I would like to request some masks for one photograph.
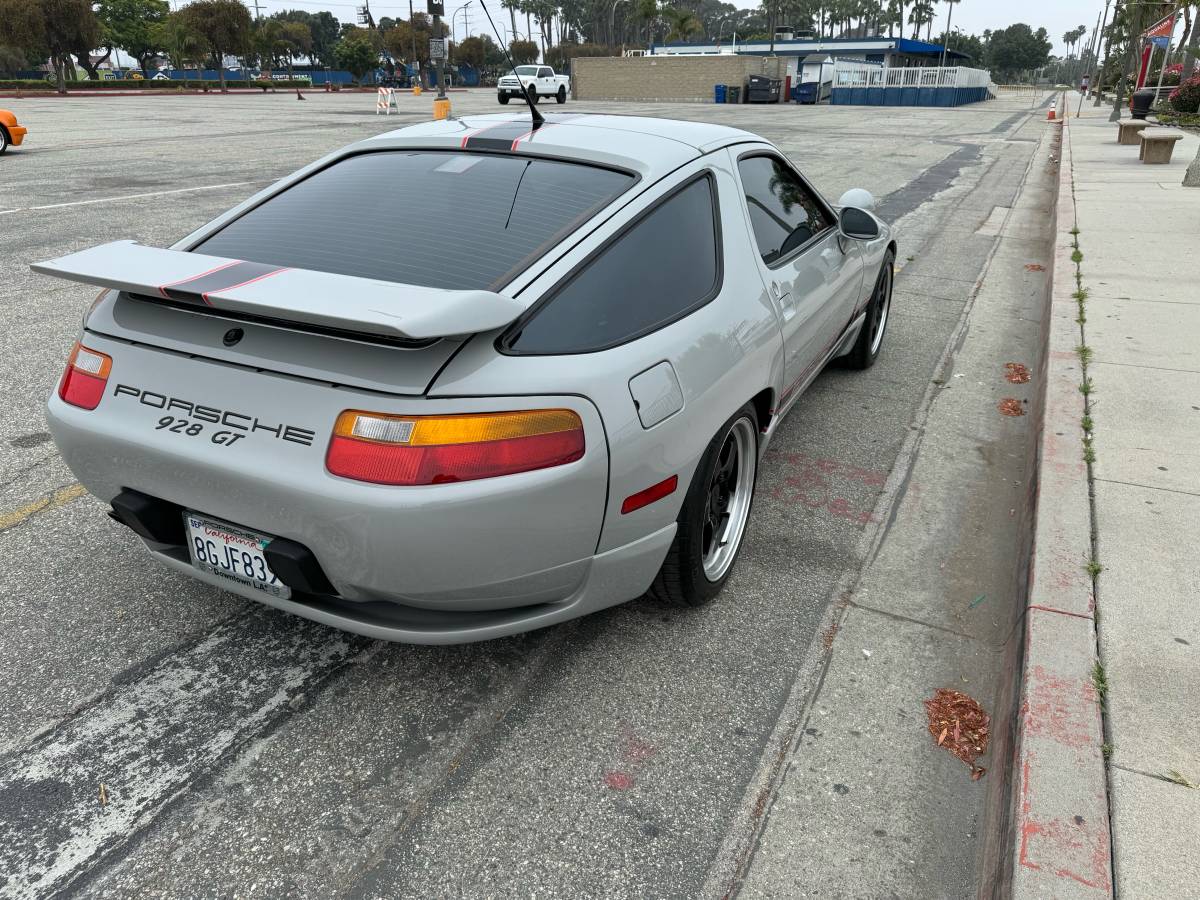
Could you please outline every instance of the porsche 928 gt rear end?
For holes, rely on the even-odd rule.
[[[485,639],[545,625],[634,597],[652,581],[672,534],[660,533],[597,552],[607,502],[609,463],[604,424],[591,400],[542,388],[499,396],[430,397],[429,389],[471,334],[502,328],[526,308],[495,289],[622,193],[633,180],[626,173],[566,163],[442,152],[357,154],[312,175],[210,232],[185,252],[114,243],[37,266],[40,271],[104,287],[48,407],[49,426],[66,461],[82,482],[167,565],[215,586],[339,627],[377,637],[429,643]],[[441,210],[471,209],[489,243],[453,250],[431,235],[400,226],[420,222],[435,198]],[[328,230],[333,219],[345,229],[336,241],[320,230],[298,241],[294,230],[314,221]],[[395,190],[378,191],[383,180],[407,184],[408,204],[394,209]]]

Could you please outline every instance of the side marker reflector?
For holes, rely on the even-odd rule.
[[[668,478],[628,497],[623,502],[621,508],[621,514],[628,514],[655,502],[675,492],[678,485],[678,475],[673,475]]]

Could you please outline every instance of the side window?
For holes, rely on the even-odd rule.
[[[514,353],[555,354],[590,352],[621,344],[668,324],[712,299],[717,293],[721,271],[716,220],[715,185],[710,175],[692,182],[664,200],[574,274],[506,337],[505,346]]]
[[[543,78],[548,77],[552,77],[553,73],[553,69],[546,67],[542,67],[539,71],[538,76]]]
[[[832,222],[823,207],[790,168],[776,156],[749,156],[739,161],[739,170],[757,245],[764,261],[769,265],[784,257],[830,226]]]

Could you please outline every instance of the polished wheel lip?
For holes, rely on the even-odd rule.
[[[875,313],[872,318],[870,352],[872,356],[878,353],[881,346],[889,315],[892,290],[893,272],[891,265],[886,264],[879,290]]]
[[[705,576],[711,582],[720,581],[727,573],[736,557],[748,521],[754,487],[757,461],[757,444],[752,421],[748,416],[742,416],[732,425],[723,438],[714,469],[707,486],[702,529],[702,564]]]

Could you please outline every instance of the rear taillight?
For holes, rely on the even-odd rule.
[[[339,414],[327,453],[326,466],[331,474],[362,481],[393,485],[424,485],[481,479],[558,466],[581,459],[585,448],[583,425],[578,415],[570,410],[556,409],[502,413],[440,416],[397,416],[352,410]]]
[[[76,343],[71,352],[59,388],[59,396],[65,402],[78,407],[89,410],[95,409],[100,403],[111,368],[112,361],[110,357]]]

